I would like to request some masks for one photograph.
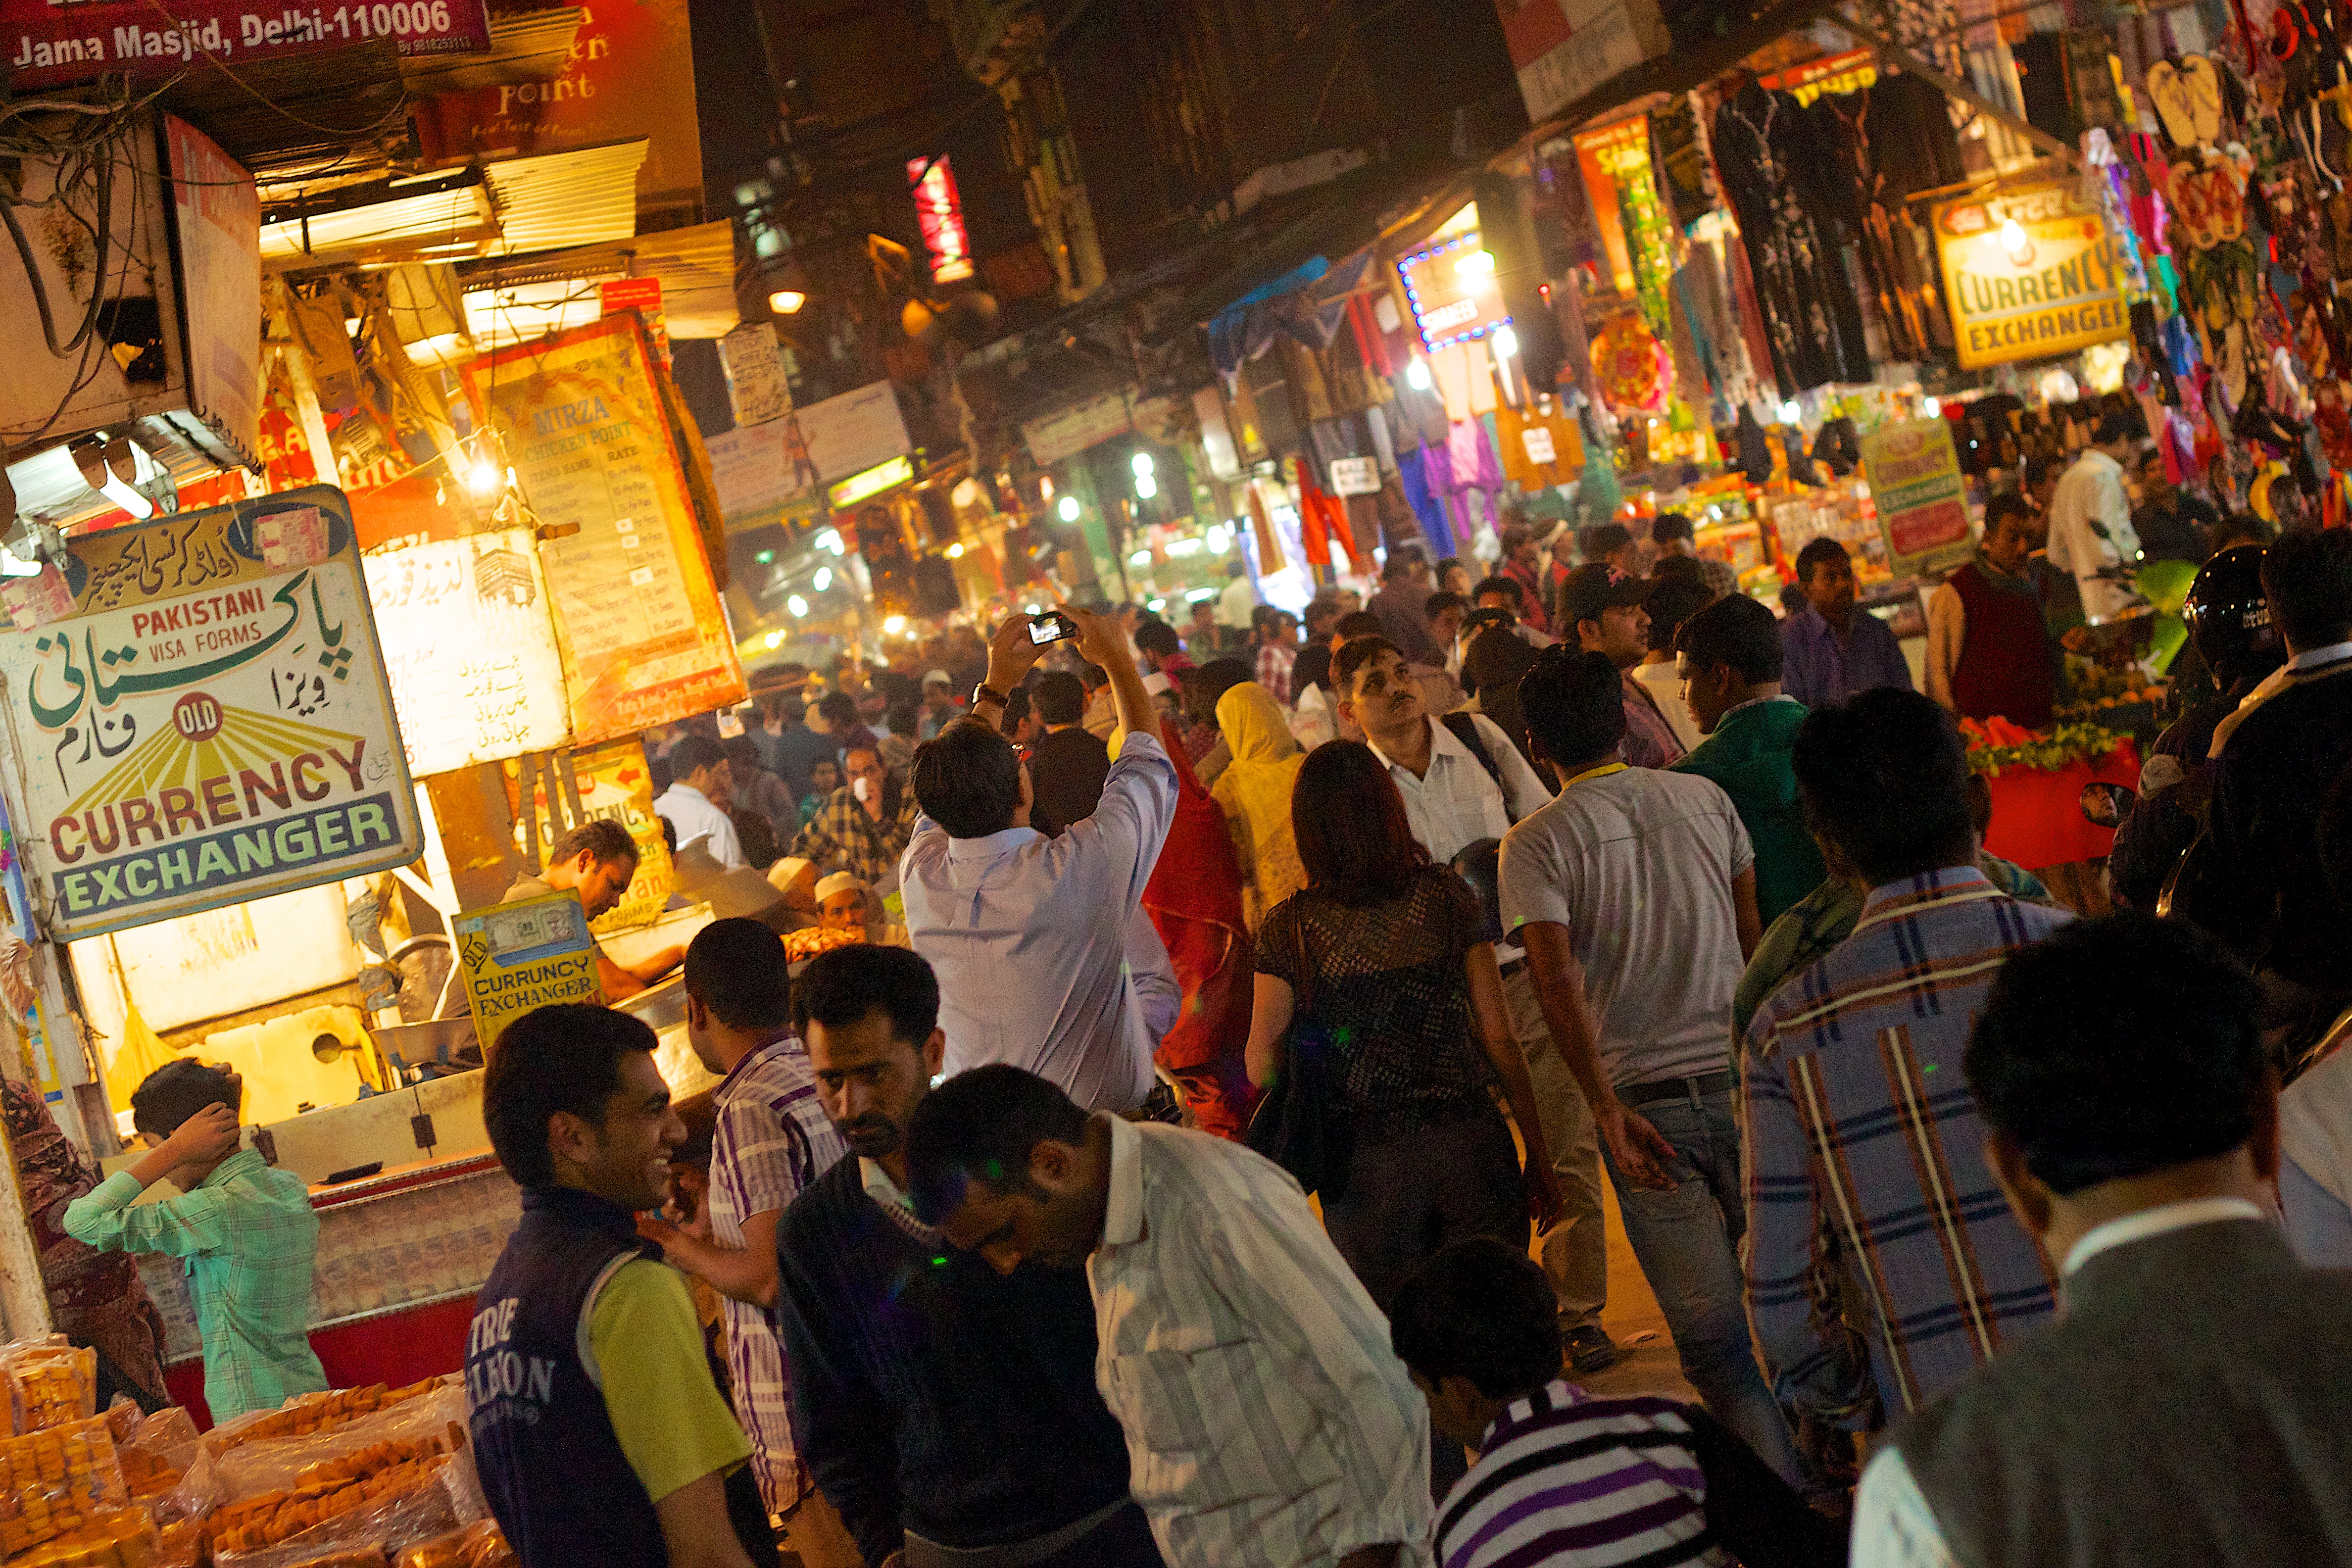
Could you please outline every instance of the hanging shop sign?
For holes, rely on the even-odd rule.
[[[834,482],[859,473],[913,450],[891,384],[886,379],[803,408],[797,416],[809,460],[824,481]]]
[[[1630,298],[1637,287],[1622,195],[1624,184],[1631,180],[1650,181],[1651,175],[1648,118],[1643,116],[1578,134],[1573,142],[1616,292]]]
[[[382,552],[366,558],[367,582],[412,775],[420,776],[563,746],[570,734],[562,662],[532,533],[527,529],[511,529]]]
[[[1381,487],[1377,459],[1372,458],[1347,458],[1334,459],[1328,464],[1332,492],[1342,497],[1377,493]]]
[[[1108,394],[1024,424],[1023,436],[1034,459],[1041,466],[1051,467],[1091,447],[1129,432],[1133,426],[1131,406],[1125,392]]]
[[[761,425],[791,416],[793,405],[773,323],[770,321],[745,323],[719,340],[719,351],[727,384],[731,416],[739,428]]]
[[[54,0],[0,0],[0,42],[14,89],[46,88],[110,74],[158,75],[187,70],[202,62],[226,64],[391,41],[404,57],[488,51],[491,47],[485,0],[401,0],[397,3],[291,5],[280,0],[89,0],[67,7]]]
[[[975,275],[971,247],[949,155],[941,153],[935,157],[909,159],[906,165],[933,282],[941,284],[970,279]]]
[[[2116,247],[2097,210],[2083,203],[2073,183],[2053,182],[2009,191],[1995,197],[1939,204],[1933,216],[1946,296],[1953,317],[1958,363],[1964,369],[2054,357],[2130,335],[2128,310],[2120,291],[2121,264]]]
[[[1396,263],[1423,346],[1433,353],[1458,342],[1482,338],[1512,320],[1496,279],[1494,255],[1485,248],[1480,233],[1473,229],[1402,258]]]
[[[347,504],[334,489],[313,487],[73,539],[65,565],[10,585],[14,629],[0,631],[0,668],[15,724],[16,763],[31,817],[22,842],[46,896],[41,921],[52,940],[72,940],[408,863],[424,842]]]
[[[486,1052],[493,1047],[500,1032],[522,1016],[551,1004],[600,1002],[603,998],[592,938],[579,893],[567,889],[458,914],[453,928],[458,963],[478,1042]]]
[[[705,440],[715,491],[728,528],[740,530],[814,514],[823,509],[823,493],[799,433],[797,419],[790,416],[759,425],[744,426]]]
[[[495,426],[541,526],[541,563],[553,611],[575,742],[591,743],[740,702],[745,695],[744,677],[719,605],[677,447],[665,416],[637,318],[623,314],[474,362],[465,372],[468,393]]]
[[[1878,76],[1874,52],[1866,47],[1829,55],[1759,77],[1759,85],[1769,91],[1789,91],[1801,106],[1808,106],[1822,94],[1849,94],[1865,90],[1876,83]]]
[[[829,506],[835,510],[845,510],[860,502],[912,481],[914,475],[911,458],[901,455],[829,487],[827,494]]]
[[[1666,54],[1672,46],[1656,0],[1495,0],[1530,121],[1538,124],[1609,79]]]
[[[1887,546],[1889,565],[1895,577],[1930,574],[1961,564],[1974,555],[1975,544],[1965,504],[1966,485],[1948,422],[1937,416],[1886,425],[1862,438],[1863,465]]]

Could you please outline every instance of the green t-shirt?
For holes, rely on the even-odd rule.
[[[625,1458],[655,1502],[707,1474],[731,1472],[749,1458],[752,1447],[713,1380],[698,1316],[683,1277],[664,1264],[638,1258],[617,1269],[599,1293],[590,1314],[590,1342],[607,1411]]]

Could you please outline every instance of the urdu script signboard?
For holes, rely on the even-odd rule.
[[[9,585],[12,627],[0,631],[0,669],[29,820],[21,835],[47,932],[54,941],[80,938],[407,864],[422,851],[423,836],[347,504],[340,490],[313,487],[98,532],[70,541],[66,565]]]

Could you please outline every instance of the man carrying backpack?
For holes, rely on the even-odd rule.
[[[1438,864],[1451,864],[1471,846],[1500,840],[1512,825],[1551,800],[1551,793],[1503,730],[1484,716],[1456,713],[1433,721],[1422,699],[1422,686],[1394,644],[1381,637],[1350,637],[1333,657],[1331,680],[1342,721],[1355,722],[1399,789],[1413,837]],[[1607,1285],[1598,1142],[1584,1099],[1547,1029],[1517,943],[1498,939],[1495,946],[1515,1036],[1526,1056],[1563,1199],[1562,1218],[1542,1240],[1543,1259],[1558,1300],[1563,1342],[1578,1373],[1594,1373],[1614,1363],[1620,1353],[1599,1324]],[[1491,871],[1479,889],[1493,909]]]

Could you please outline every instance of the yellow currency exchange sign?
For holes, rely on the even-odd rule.
[[[2058,356],[2130,334],[2117,247],[2098,211],[2084,204],[2070,183],[2050,183],[1939,205],[1933,214],[1944,285],[1962,369]]]
[[[487,1053],[505,1026],[528,1012],[552,1004],[603,1001],[594,948],[578,893],[569,889],[459,914],[455,924],[457,956],[479,1043]]]

